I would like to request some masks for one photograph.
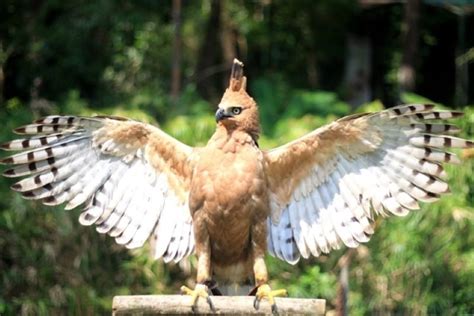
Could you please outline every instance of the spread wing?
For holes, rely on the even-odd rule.
[[[463,113],[444,111],[433,111],[433,106],[416,104],[397,107],[371,114],[358,114],[343,118],[281,147],[266,152],[267,174],[270,187],[271,217],[268,221],[268,247],[271,254],[290,263],[297,263],[301,254],[305,259],[310,255],[316,256],[338,248],[343,244],[349,247],[357,247],[359,243],[368,241],[373,233],[371,222],[375,214],[405,216],[410,210],[419,209],[418,201],[431,202],[438,200],[441,195],[449,192],[448,184],[443,180],[446,176],[441,162],[460,163],[453,153],[446,152],[444,148],[457,147],[474,147],[473,142],[447,135],[457,133],[459,129],[440,120],[456,117]]]
[[[55,205],[66,203],[66,210],[84,204],[84,209],[78,221],[83,225],[96,225],[96,230],[100,233],[106,233],[115,238],[116,242],[130,248],[141,247],[152,234],[155,258],[164,257],[165,261],[178,261],[192,252],[194,248],[194,238],[191,218],[187,204],[193,149],[181,143],[154,126],[118,117],[98,117],[48,116],[31,124],[16,129],[15,133],[27,135],[24,139],[13,140],[0,146],[6,150],[16,150],[21,152],[0,160],[0,163],[13,165],[2,174],[8,177],[27,177],[12,185],[12,189],[19,192],[27,199],[41,200],[45,205]]]

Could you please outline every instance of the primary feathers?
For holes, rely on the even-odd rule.
[[[65,209],[71,209],[84,203],[84,209],[79,219],[82,225],[96,225],[97,232],[110,234],[119,243],[131,248],[141,247],[153,233],[155,241],[155,256],[178,261],[193,251],[194,241],[191,218],[188,210],[186,193],[189,189],[189,177],[191,172],[186,161],[191,156],[192,148],[180,143],[153,126],[117,117],[95,117],[91,118],[66,116],[50,116],[15,130],[18,134],[33,135],[42,135],[13,141],[2,145],[3,150],[27,150],[20,153],[4,158],[0,162],[14,166],[3,172],[6,177],[29,176],[12,185],[12,189],[21,193],[26,199],[38,199],[47,205],[56,205],[66,203]]]
[[[165,261],[178,261],[195,251],[198,257],[198,283],[205,284],[215,278],[224,282],[242,282],[252,278],[259,287],[269,280],[263,259],[266,251],[279,258],[293,264],[301,257],[318,256],[341,246],[354,247],[369,240],[373,232],[372,222],[375,216],[404,215],[419,207],[419,202],[434,202],[449,191],[442,163],[459,163],[457,156],[445,149],[474,147],[473,142],[452,136],[460,130],[444,121],[460,116],[459,112],[435,110],[432,105],[416,104],[399,106],[375,113],[358,114],[340,119],[283,146],[267,151],[258,148],[260,129],[257,104],[247,93],[242,64],[235,60],[230,83],[216,111],[217,130],[204,148],[193,148],[181,143],[154,126],[118,117],[99,116],[95,117],[49,116],[14,131],[25,137],[2,145],[1,149],[21,151],[0,161],[10,166],[3,174],[8,177],[26,177],[11,186],[25,198],[41,200],[46,205],[66,204],[66,209],[84,205],[79,220],[82,225],[95,225],[98,232],[110,234],[118,243],[130,248],[141,247],[148,239],[152,238],[155,258],[163,257]]]

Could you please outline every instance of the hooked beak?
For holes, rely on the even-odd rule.
[[[226,118],[230,117],[231,116],[227,115],[224,109],[218,109],[216,112],[215,116],[216,122],[218,122]]]

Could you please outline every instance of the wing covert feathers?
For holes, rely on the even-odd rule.
[[[65,209],[71,209],[84,204],[84,209],[78,221],[83,225],[96,225],[96,230],[100,233],[106,233],[115,238],[116,242],[130,248],[141,247],[152,234],[156,257],[164,256],[167,261],[171,260],[178,261],[192,252],[194,248],[194,242],[191,219],[187,205],[187,193],[189,189],[191,147],[186,146],[155,127],[123,118],[102,116],[98,117],[48,116],[28,125],[17,128],[15,132],[26,137],[1,144],[0,148],[20,152],[1,159],[0,163],[11,165],[2,175],[9,177],[26,177],[12,185],[12,189],[19,192],[24,198],[41,200],[45,205],[56,205],[66,203]]]
[[[299,255],[288,256],[282,249],[297,249],[300,255],[306,258],[310,255],[317,256],[342,246],[355,247],[360,243],[368,241],[373,233],[371,223],[376,215],[388,216],[392,215],[405,216],[411,210],[419,209],[419,201],[431,203],[439,199],[442,195],[450,193],[442,163],[460,163],[455,153],[446,152],[446,148],[473,148],[474,142],[453,136],[460,131],[457,127],[443,121],[461,116],[461,112],[433,110],[433,105],[412,104],[395,107],[376,113],[357,114],[339,119],[294,141],[265,153],[271,204],[271,217],[268,223],[269,231],[268,236],[271,254],[283,260],[294,263],[298,260]],[[284,233],[285,239],[277,238]]]

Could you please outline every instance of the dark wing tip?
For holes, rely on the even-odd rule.
[[[17,183],[16,183],[12,185],[11,184],[10,188],[15,191],[21,191],[22,187],[21,184]]]
[[[12,131],[14,131],[14,133],[19,134],[25,134],[26,130],[26,127],[24,126],[16,128]]]
[[[13,177],[15,176],[15,172],[14,169],[7,169],[9,170],[5,170],[3,173],[3,176],[8,177]]]
[[[23,197],[27,198],[31,198],[35,196],[34,192],[32,191],[26,191],[21,193]],[[14,190],[13,187],[12,189]]]
[[[13,158],[9,157],[1,159],[0,160],[0,164],[12,164],[14,162]]]
[[[54,203],[56,202],[56,198],[53,196],[49,196],[47,197],[42,200],[45,203],[49,203],[47,204]]]
[[[434,108],[435,106],[435,104],[431,103],[425,103],[424,106],[425,106],[425,110],[430,110]]]

